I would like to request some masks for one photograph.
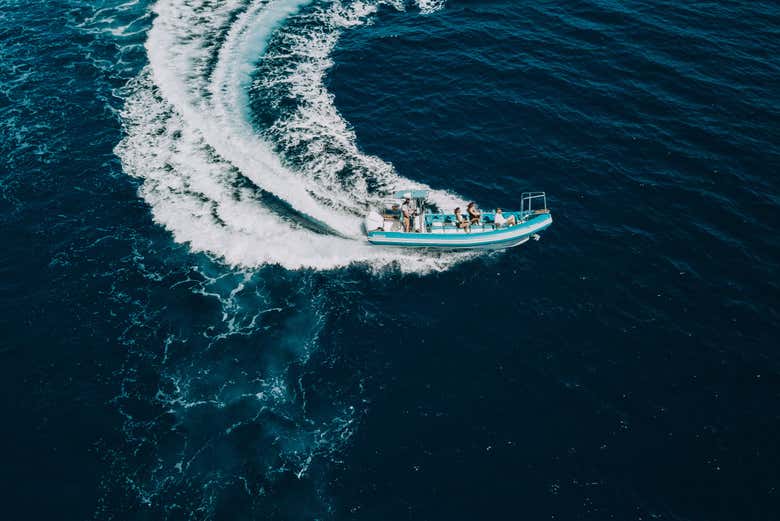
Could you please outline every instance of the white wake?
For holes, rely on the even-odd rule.
[[[359,227],[366,208],[396,189],[427,186],[401,178],[390,164],[359,151],[353,131],[337,110],[323,80],[331,63],[330,54],[344,29],[369,22],[380,3],[404,9],[401,1],[308,2],[301,0],[160,0],[154,7],[156,18],[146,43],[149,65],[126,89],[126,103],[122,114],[126,136],[115,149],[126,172],[142,180],[140,194],[150,206],[155,221],[169,229],[175,240],[237,266],[251,267],[275,263],[288,268],[332,269],[360,262],[376,269],[393,264],[405,271],[441,270],[466,257],[382,249],[367,244]],[[289,102],[294,109],[280,112],[268,128],[255,128],[250,107],[250,93],[283,95],[271,103]],[[334,233],[322,233],[301,225],[301,219],[268,203],[267,193]],[[433,191],[432,199],[444,208],[463,203],[459,198],[445,192]],[[419,0],[416,8],[425,13],[441,7],[443,2]],[[278,45],[269,50],[271,37]]]

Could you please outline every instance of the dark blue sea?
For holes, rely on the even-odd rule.
[[[6,520],[566,520],[775,521],[780,517],[780,12],[777,1],[569,0],[62,0],[42,1],[1,0],[0,7],[0,495]],[[359,228],[365,209],[406,188],[424,188],[442,209],[475,200],[482,208],[518,209],[523,191],[545,190],[555,223],[536,242],[488,253],[404,251],[367,245]]]

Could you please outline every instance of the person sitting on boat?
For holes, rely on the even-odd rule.
[[[494,218],[494,224],[496,228],[500,228],[506,226],[513,226],[517,224],[516,216],[510,215],[508,218],[503,216],[501,208],[496,208]]]
[[[404,230],[404,232],[409,232],[411,227],[412,209],[410,203],[410,199],[406,198],[403,203],[401,207],[402,222]]]
[[[481,218],[481,214],[478,212],[477,208],[473,202],[470,202],[467,206],[467,212],[469,216],[469,224],[478,224]]]
[[[470,232],[470,223],[461,213],[460,207],[456,207],[454,211],[455,220],[455,224],[458,229],[465,229],[466,232]]]

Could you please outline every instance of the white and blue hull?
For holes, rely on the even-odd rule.
[[[541,232],[552,224],[552,216],[547,213],[535,216],[517,225],[499,229],[473,230],[467,233],[465,230],[433,231],[425,233],[389,231],[379,230],[368,232],[368,239],[370,243],[377,245],[422,248],[449,249],[481,249],[486,250],[503,249],[519,245],[528,241],[532,236]]]

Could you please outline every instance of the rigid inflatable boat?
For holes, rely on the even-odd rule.
[[[395,193],[395,200],[388,202],[383,209],[369,212],[364,222],[368,240],[373,245],[424,248],[449,249],[504,249],[522,244],[533,238],[538,240],[540,233],[551,225],[553,221],[544,192],[526,192],[521,195],[521,210],[502,212],[483,212],[466,227],[454,214],[430,212],[426,205],[427,191],[410,190]],[[470,216],[466,213],[463,217],[468,222]]]

